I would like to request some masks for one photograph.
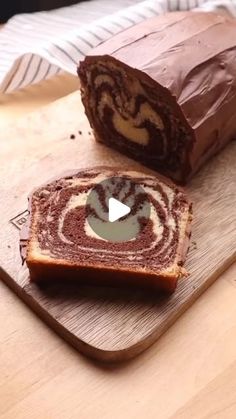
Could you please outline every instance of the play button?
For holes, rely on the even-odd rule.
[[[149,219],[150,213],[150,204],[145,191],[138,183],[134,182],[128,177],[110,177],[97,183],[90,192],[86,204],[86,232],[88,236],[114,242],[123,242],[132,240],[139,235]]]
[[[109,222],[114,222],[118,220],[126,215],[130,213],[131,210],[129,206],[126,205],[114,198],[109,198],[109,214],[108,216]]]

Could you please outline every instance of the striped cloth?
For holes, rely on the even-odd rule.
[[[32,14],[25,14],[17,15],[10,19],[0,33],[0,92],[7,93],[41,81],[63,71],[76,75],[76,65],[91,49],[115,34],[148,18],[169,11],[199,9],[209,11],[223,8],[226,12],[236,17],[236,0],[124,0],[94,0],[86,2],[85,1],[76,5],[62,8],[48,12],[39,12]]]

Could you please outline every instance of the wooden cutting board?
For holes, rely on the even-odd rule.
[[[88,123],[84,115],[79,93],[76,92],[12,124],[8,129],[0,133],[0,275],[10,287],[52,327],[79,350],[92,357],[106,361],[119,361],[133,357],[152,344],[194,301],[236,258],[236,142],[232,142],[223,152],[204,167],[187,188],[194,205],[193,235],[187,262],[187,268],[191,273],[190,277],[181,280],[174,295],[165,297],[142,291],[87,287],[76,284],[63,286],[55,284],[41,288],[29,283],[28,272],[25,266],[22,267],[19,252],[19,230],[27,219],[27,196],[31,190],[48,180],[66,171],[101,164],[111,165],[124,164],[147,172],[151,171],[123,156],[94,142]],[[72,133],[76,138],[71,138]]]

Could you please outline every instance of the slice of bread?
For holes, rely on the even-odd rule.
[[[26,247],[26,262],[30,272],[31,280],[40,282],[46,280],[68,280],[72,279],[88,283],[116,286],[122,285],[149,286],[171,292],[175,290],[178,278],[187,273],[183,267],[188,249],[192,216],[191,205],[183,191],[164,179],[139,172],[121,170],[117,168],[97,167],[90,169],[82,170],[75,174],[61,178],[41,187],[34,191],[30,199],[30,222],[27,235],[22,242],[22,249]],[[127,180],[140,187],[145,192],[142,196],[143,203],[150,206],[150,216],[145,220],[143,215],[139,213],[140,207],[135,205],[129,214],[116,221],[121,229],[126,226],[131,215],[140,228],[135,236],[129,240],[116,242],[99,237],[93,230],[88,220],[88,208],[95,218],[101,216],[97,207],[92,208],[88,201],[89,193],[99,184],[98,204],[103,208],[103,213],[108,213],[108,201],[111,196],[127,205],[127,199],[134,193],[134,203],[139,197],[132,191],[127,189],[121,200],[122,182]],[[120,180],[119,188],[114,187],[112,191],[105,188],[103,181],[116,178]],[[99,221],[105,224],[109,223],[108,218]]]

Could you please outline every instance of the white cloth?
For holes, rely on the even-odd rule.
[[[66,71],[72,74],[76,74],[76,65],[94,47],[115,34],[147,18],[169,11],[196,9],[200,9],[208,11],[223,8],[230,14],[236,16],[236,0],[105,0],[92,0],[47,12],[39,12],[31,14],[22,14],[12,17],[0,32],[0,91],[6,93],[16,90],[50,77],[62,71]]]

